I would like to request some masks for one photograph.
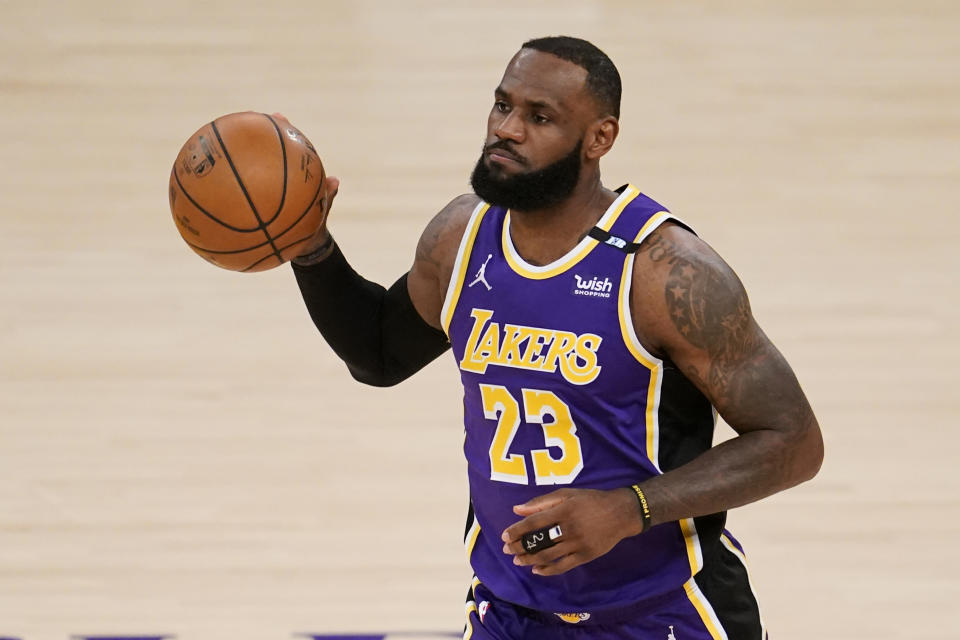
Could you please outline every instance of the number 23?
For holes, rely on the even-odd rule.
[[[546,445],[561,448],[561,457],[554,459],[546,448],[531,450],[536,485],[569,484],[574,480],[583,468],[582,450],[569,407],[552,392],[525,388],[521,390],[526,423],[541,425]],[[525,457],[520,454],[507,454],[520,424],[520,405],[507,388],[497,385],[479,384],[485,418],[498,421],[489,451],[492,480],[528,485],[528,477]],[[551,416],[554,420],[548,424],[543,422],[546,416]]]

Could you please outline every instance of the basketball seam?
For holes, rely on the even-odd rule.
[[[272,238],[278,240],[296,226],[310,211],[315,206],[317,197],[322,189],[323,183],[323,178],[315,191],[306,208],[289,226]],[[240,249],[227,251],[220,251],[208,249],[192,243],[184,238],[185,242],[191,247],[205,252],[218,255],[237,254],[260,248],[268,244],[266,241],[256,245]],[[294,245],[288,245],[280,249],[282,251]]]
[[[260,227],[268,241],[274,253],[282,264],[283,259],[268,231],[264,222],[256,208],[234,164],[227,148],[216,125],[216,121],[210,122],[210,124],[219,142],[230,167],[254,215],[260,224]]]
[[[273,217],[267,223],[268,225],[275,221],[279,216],[284,206],[288,179],[288,164],[285,145],[282,132],[273,118],[269,115],[263,114],[273,125],[277,133],[281,149],[281,154],[283,161],[283,185],[281,194],[280,203]]]
[[[275,256],[275,254],[269,254],[261,258],[245,268],[240,270],[242,272],[246,272],[258,265],[264,261]],[[280,248],[281,252],[309,239],[312,235],[308,235]],[[281,265],[283,261],[282,258],[280,258]]]
[[[202,207],[189,193],[182,184],[175,167],[173,173],[177,185],[190,202],[202,213],[215,222],[233,231],[240,233],[252,233],[260,230],[259,226],[253,228],[247,229],[236,227],[221,220]]]

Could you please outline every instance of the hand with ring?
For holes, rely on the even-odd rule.
[[[618,488],[613,490],[563,489],[535,498],[524,504],[514,506],[514,513],[524,518],[503,531],[504,553],[513,555],[514,564],[520,566],[532,566],[533,573],[545,576],[558,575],[605,554],[623,538],[640,533],[644,529],[634,493],[628,488]]]

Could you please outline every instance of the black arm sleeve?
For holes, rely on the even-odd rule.
[[[381,285],[367,281],[352,269],[336,245],[332,254],[316,265],[306,266],[292,264],[301,293],[313,322],[334,351],[346,364],[352,376],[360,382],[375,386],[392,386],[407,378],[446,351],[450,346],[445,334],[426,323],[415,309],[408,292],[406,273],[386,291]]]

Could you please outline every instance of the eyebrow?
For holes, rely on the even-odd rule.
[[[529,99],[524,101],[524,104],[535,109],[547,109],[557,111],[563,107],[562,103],[558,105],[542,100],[531,100]],[[495,96],[500,96],[508,98],[512,97],[510,93],[500,87],[497,87],[494,92]]]

